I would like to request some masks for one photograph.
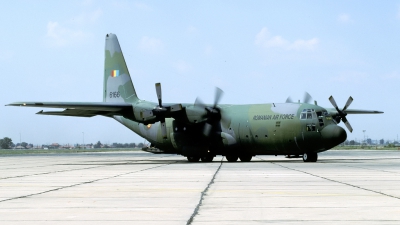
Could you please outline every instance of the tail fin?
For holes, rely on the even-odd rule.
[[[133,103],[139,100],[135,90],[122,52],[116,35],[111,33],[106,35],[105,54],[104,75],[103,98],[103,102],[120,102]]]

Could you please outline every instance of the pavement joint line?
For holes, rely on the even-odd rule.
[[[53,166],[58,164],[48,164],[50,165],[36,166],[29,166],[25,167],[9,168],[4,168],[1,170],[7,170],[20,169],[24,169],[37,168],[44,167],[48,167]],[[17,164],[12,164],[15,165],[19,165]]]
[[[54,171],[39,173],[35,174],[23,175],[8,177],[0,178],[0,180],[8,179],[25,177],[41,175],[52,174],[52,173],[67,172],[72,171],[89,169],[103,167],[119,165],[125,165],[133,163],[131,162],[125,162],[127,163],[115,164],[105,165],[99,166],[89,167],[77,169],[62,170]],[[154,158],[156,157],[151,157],[151,158],[143,160],[136,160],[133,162],[143,161],[147,161],[150,159]],[[60,165],[72,165],[70,164],[53,164],[49,166]],[[160,158],[167,157],[165,156],[164,156]],[[86,165],[84,164],[78,164],[81,165]],[[31,166],[30,168],[32,168]]]
[[[398,220],[389,220],[385,219],[379,220],[364,220],[358,219],[360,220],[339,219],[319,220],[291,219],[293,220],[288,219],[284,220],[278,219],[273,219],[269,220],[263,219],[254,219],[252,220],[216,220],[219,222],[223,224],[225,222],[237,222],[239,221],[244,224],[249,221],[256,222],[268,223],[273,222],[280,222],[278,223],[287,222],[309,222],[307,223],[314,222],[348,222],[346,221],[353,222],[398,222]],[[78,223],[79,221],[102,222],[104,221],[109,222],[138,222],[142,221],[155,222],[163,222],[167,221],[169,222],[174,221],[179,222],[182,220],[175,220],[177,219],[169,220],[151,220],[147,219],[131,220],[118,219],[112,220],[91,220],[87,219],[81,220],[58,220],[52,219],[54,220],[49,220],[45,219],[47,220],[1,220],[4,221],[14,222],[18,221],[29,222],[33,221],[38,222],[48,221],[61,222],[73,222]],[[202,220],[203,224],[205,222],[213,222],[215,221],[206,220]]]
[[[392,173],[399,174],[399,172],[391,171],[382,170],[369,168],[362,167],[352,166],[345,165],[343,166],[357,168],[362,169],[375,171],[382,172]]]
[[[165,164],[157,166],[144,169],[137,171],[129,172],[116,175],[112,176],[84,182],[66,186],[61,187],[45,191],[22,196],[15,197],[7,199],[1,200],[0,199],[0,203],[17,199],[26,198],[38,195],[47,193],[64,189],[72,187],[80,186],[81,185],[93,183],[98,181],[110,179],[125,175],[129,174],[136,173],[152,169],[170,165],[171,163],[167,163],[169,164]]]
[[[220,164],[218,168],[214,174],[212,178],[205,189],[203,190],[201,194],[200,199],[194,210],[194,211],[189,219],[186,224],[188,225],[192,224],[193,221],[196,215],[197,215],[201,205],[204,199],[204,197],[212,184],[214,183],[215,178],[219,171],[223,163],[223,161],[224,157],[221,158]]]
[[[383,193],[384,192],[381,192],[369,189],[358,186],[343,182],[335,180],[320,176],[314,174],[299,170],[288,167],[275,163],[272,162],[270,163],[287,169],[299,172],[306,174],[323,179],[333,182],[338,183],[349,186],[363,190],[371,192],[382,195],[393,198],[398,199],[400,200],[400,197],[395,196]]]
[[[89,167],[77,169],[62,170],[46,172],[42,173],[32,174],[27,175],[23,175],[8,177],[0,178],[0,180],[16,178],[27,177],[31,176],[44,175],[49,174],[62,172],[66,172],[80,170],[81,170],[96,168],[109,166],[107,165],[105,166],[101,166]]]

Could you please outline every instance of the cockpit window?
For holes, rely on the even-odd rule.
[[[303,110],[300,115],[300,119],[304,120],[305,119],[313,119],[317,118],[317,115],[314,109],[303,109]]]

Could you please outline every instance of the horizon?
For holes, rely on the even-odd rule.
[[[285,102],[288,96],[298,100],[306,90],[322,107],[333,108],[327,98],[332,95],[341,109],[350,95],[354,98],[351,109],[382,110],[385,114],[371,115],[348,115],[348,119],[354,130],[352,134],[346,130],[349,140],[363,138],[365,129],[368,136],[395,140],[399,132],[400,122],[397,118],[400,107],[396,102],[397,90],[400,79],[400,44],[400,1],[380,2],[364,2],[361,6],[358,2],[338,1],[333,2],[297,1],[284,1],[280,2],[260,1],[248,2],[212,1],[171,3],[167,2],[114,1],[104,2],[75,0],[66,2],[37,2],[15,1],[6,2],[0,10],[0,23],[6,32],[0,45],[0,74],[3,84],[0,94],[0,138],[8,137],[17,141],[21,133],[22,141],[43,143],[47,140],[56,140],[60,143],[79,143],[84,132],[85,142],[142,142],[142,138],[112,119],[100,116],[89,118],[46,116],[35,115],[41,108],[4,107],[9,103],[18,101],[101,102],[102,96],[104,61],[104,39],[106,34],[111,32],[117,35],[138,96],[144,100],[157,102],[153,83],[162,82],[164,102],[179,103],[193,103],[198,96],[207,104],[214,100],[214,86],[220,87],[225,92],[220,104],[254,104],[272,102]]]

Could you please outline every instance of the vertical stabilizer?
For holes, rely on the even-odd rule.
[[[120,102],[133,103],[139,100],[138,99],[125,61],[116,35],[111,33],[106,35],[105,54],[105,59],[103,91],[103,102]]]

